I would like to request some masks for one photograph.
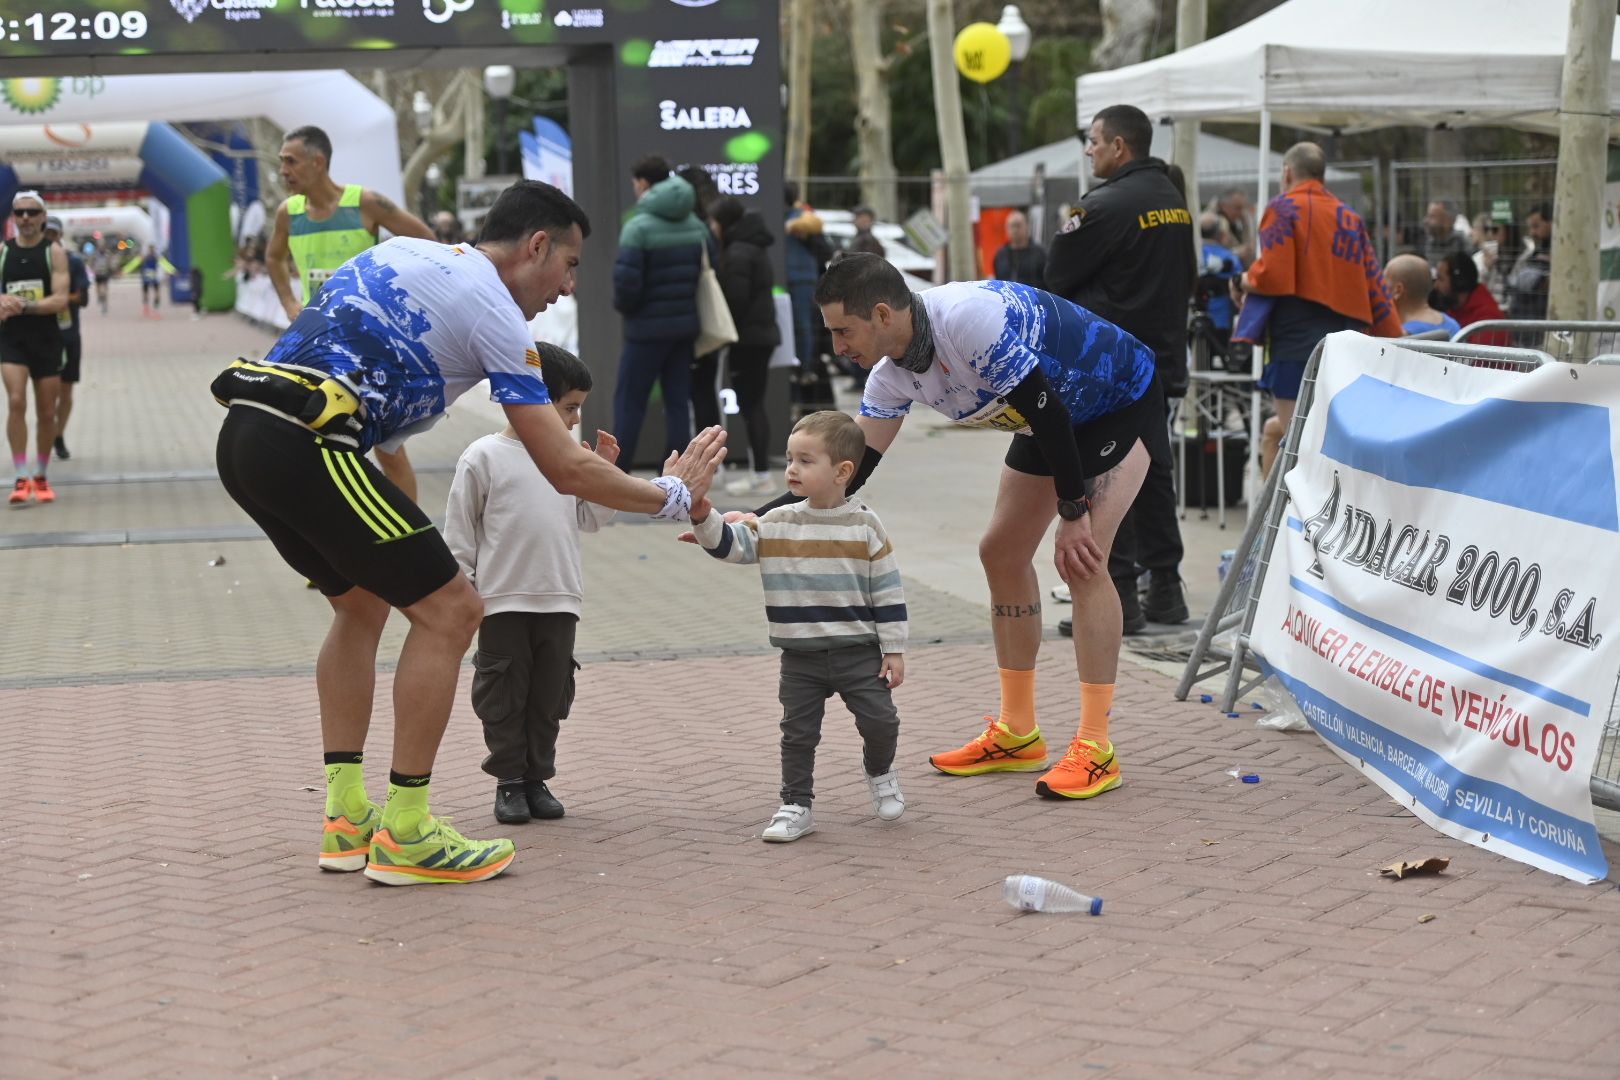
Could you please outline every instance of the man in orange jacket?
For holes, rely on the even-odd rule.
[[[1262,436],[1262,471],[1267,474],[1291,421],[1305,366],[1317,344],[1328,334],[1348,328],[1391,338],[1405,335],[1383,284],[1380,264],[1361,217],[1324,188],[1326,157],[1317,144],[1305,142],[1294,145],[1285,154],[1281,175],[1281,194],[1267,205],[1260,227],[1260,256],[1233,287],[1267,300],[1270,311],[1264,326],[1269,359],[1259,384],[1272,394],[1277,415],[1265,425]],[[1259,335],[1241,319],[1237,338],[1254,340]]]

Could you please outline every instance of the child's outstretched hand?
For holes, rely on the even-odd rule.
[[[690,515],[690,521],[697,522],[704,520],[713,507],[705,495],[698,503],[694,505]],[[750,511],[739,511],[733,510],[725,513],[722,520],[728,525],[740,521],[758,517]],[[695,532],[688,530],[678,534],[677,539],[682,542],[697,544]]]
[[[591,450],[610,464],[616,463],[620,453],[620,445],[611,433],[599,430],[596,446],[592,447],[590,443],[582,440],[582,444],[586,449]]]
[[[905,666],[903,654],[897,653],[883,654],[883,661],[880,670],[880,676],[891,690],[898,687],[903,683]]]

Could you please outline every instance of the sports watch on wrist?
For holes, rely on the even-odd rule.
[[[1089,498],[1082,496],[1077,500],[1060,498],[1057,504],[1059,517],[1067,521],[1074,521],[1090,511]]]

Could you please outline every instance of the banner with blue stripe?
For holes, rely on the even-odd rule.
[[[1330,748],[1424,820],[1448,835],[1582,882],[1602,880],[1609,864],[1593,820],[1589,783],[1614,695],[1620,642],[1607,620],[1620,600],[1620,495],[1616,489],[1614,409],[1620,405],[1620,370],[1551,366],[1531,373],[1482,370],[1346,332],[1327,339],[1296,465],[1285,478],[1289,504],[1261,586],[1251,642]]]

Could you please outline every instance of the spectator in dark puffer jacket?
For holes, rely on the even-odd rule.
[[[773,268],[767,250],[775,239],[757,211],[746,211],[738,199],[723,195],[711,205],[710,211],[722,248],[718,277],[738,332],[738,341],[727,350],[731,382],[748,433],[752,475],[748,479],[727,486],[728,494],[764,493],[777,487],[770,470],[770,426],[764,403],[770,357],[782,339],[775,312]]]
[[[696,291],[703,250],[713,242],[706,226],[694,215],[695,193],[689,182],[670,174],[667,161],[653,155],[636,164],[632,175],[639,202],[621,231],[614,271],[614,306],[624,317],[624,342],[614,399],[614,429],[625,452],[618,463],[628,472],[634,462],[652,385],[661,383],[665,412],[665,451],[685,447],[690,437],[690,386],[693,345],[699,331]]]

